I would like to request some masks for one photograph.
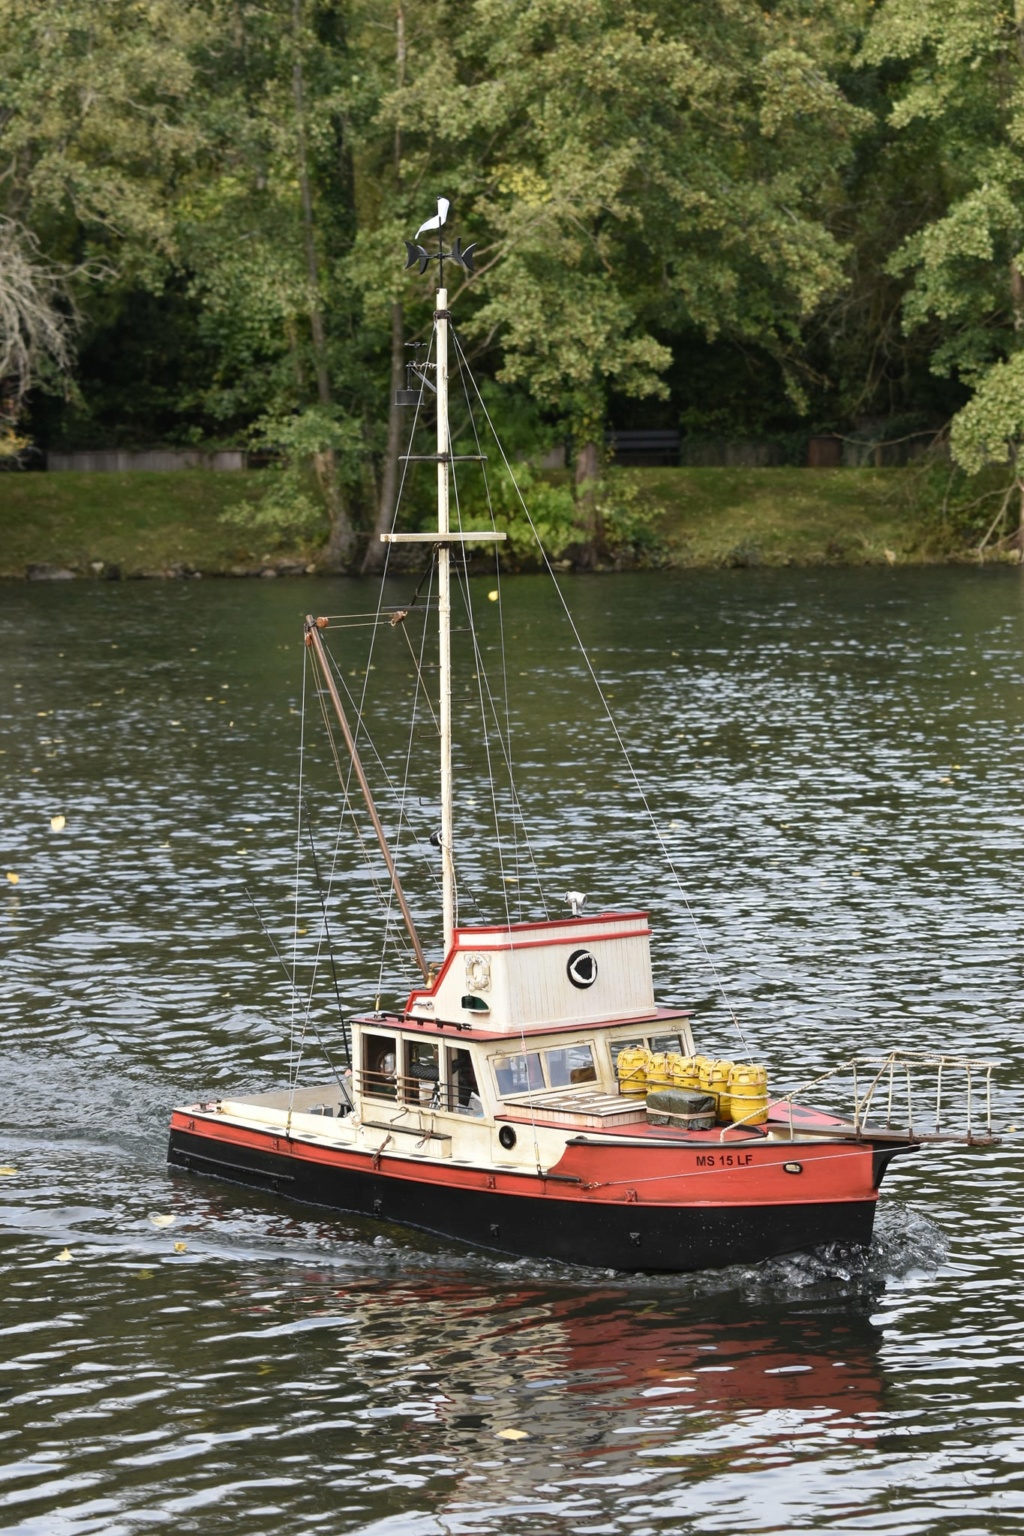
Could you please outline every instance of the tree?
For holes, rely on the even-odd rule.
[[[868,64],[898,61],[907,73],[892,110],[891,123],[903,134],[927,137],[934,150],[934,177],[945,193],[942,211],[909,235],[890,259],[890,271],[912,278],[903,311],[907,330],[933,324],[937,332],[930,363],[935,374],[959,378],[973,394],[952,421],[951,446],[955,460],[970,474],[989,462],[1009,464],[1012,474],[999,517],[1006,513],[1013,490],[1019,489],[1019,524],[1009,540],[1024,551],[1024,356],[1024,4],[1005,5],[985,0],[887,0],[868,32],[862,55]]]
[[[824,64],[808,50],[800,6],[783,4],[766,13],[721,2],[694,8],[658,0],[478,0],[462,14],[438,137],[451,145],[470,192],[475,237],[479,223],[491,258],[471,333],[501,346],[500,378],[528,381],[536,398],[566,421],[575,442],[581,497],[581,559],[593,562],[601,536],[586,489],[598,471],[609,390],[636,397],[663,395],[671,342],[684,328],[698,326],[711,339],[726,334],[771,350],[792,397],[802,400],[797,359],[801,321],[841,278],[841,249],[822,221],[822,202],[862,118],[843,98]],[[439,68],[429,90],[438,98]]]
[[[0,80],[0,264],[3,270],[2,367],[8,421],[18,415],[32,386],[67,385],[76,305],[96,280],[112,281],[131,268],[152,273],[171,253],[171,226],[167,216],[167,186],[196,147],[180,112],[193,80],[188,54],[207,23],[200,7],[189,0],[172,7],[163,0],[109,0],[102,6],[79,0],[0,0],[0,29],[4,38],[4,67]]]
[[[351,312],[338,280],[338,264],[351,238],[350,200],[339,91],[347,54],[336,8],[317,0],[218,0],[220,28],[197,57],[204,93],[198,112],[204,151],[177,189],[174,203],[179,259],[201,308],[201,325],[214,342],[218,363],[204,401],[213,419],[254,418],[255,440],[281,454],[284,470],[259,508],[249,508],[250,521],[272,532],[314,532],[326,522],[325,564],[333,568],[347,568],[356,546],[349,489],[358,460],[349,394],[353,380],[341,361],[346,355]]]

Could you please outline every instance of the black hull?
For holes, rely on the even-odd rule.
[[[662,1207],[543,1197],[455,1188],[380,1172],[369,1161],[365,1170],[306,1162],[255,1147],[221,1145],[196,1134],[173,1129],[167,1154],[171,1165],[211,1177],[280,1194],[303,1203],[404,1225],[481,1248],[524,1257],[626,1271],[685,1272],[755,1262],[834,1243],[867,1247],[871,1240],[875,1208],[874,1200],[780,1205]]]

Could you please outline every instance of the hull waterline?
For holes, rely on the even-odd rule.
[[[681,1272],[755,1262],[832,1243],[864,1247],[870,1245],[879,1181],[895,1149],[858,1148],[865,1178],[855,1180],[861,1197],[765,1201],[752,1193],[750,1201],[667,1203],[637,1199],[635,1191],[616,1192],[607,1198],[591,1195],[571,1176],[497,1175],[482,1169],[438,1169],[427,1164],[336,1154],[295,1141],[282,1151],[282,1137],[250,1131],[237,1140],[207,1133],[200,1120],[189,1130],[185,1121],[172,1126],[168,1155],[172,1167],[274,1193],[296,1202],[402,1225],[481,1248],[522,1257],[624,1271]]]

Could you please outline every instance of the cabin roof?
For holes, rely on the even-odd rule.
[[[623,1029],[640,1030],[691,1018],[693,1010],[673,1008],[658,1008],[643,1017],[614,1018],[596,1021],[573,1021],[562,1024],[527,1025],[515,1031],[487,1029],[460,1022],[450,1022],[421,1018],[391,1011],[353,1016],[351,1023],[368,1028],[401,1029],[448,1040],[467,1039],[483,1042],[502,1042],[513,1052],[519,1040],[566,1034],[589,1035]]]

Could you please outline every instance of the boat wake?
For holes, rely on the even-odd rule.
[[[524,1261],[486,1260],[490,1274],[513,1278],[606,1285],[610,1278],[633,1289],[651,1290],[680,1296],[688,1293],[696,1299],[738,1294],[747,1300],[782,1302],[788,1299],[824,1300],[878,1295],[889,1283],[902,1281],[911,1276],[935,1273],[948,1258],[949,1238],[933,1221],[912,1208],[892,1200],[879,1207],[870,1248],[836,1243],[754,1264],[732,1266],[686,1275],[624,1274]]]

